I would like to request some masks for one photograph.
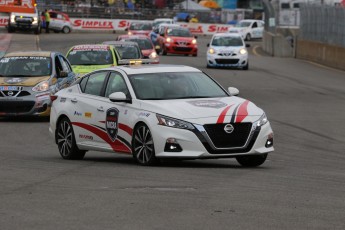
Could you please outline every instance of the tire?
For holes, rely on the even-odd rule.
[[[251,39],[251,35],[249,34],[247,34],[245,38],[246,41],[250,41]]]
[[[246,156],[242,156],[236,157],[237,162],[243,166],[246,167],[256,167],[262,165],[265,161],[267,157],[267,154],[263,154],[261,155],[256,155]]]
[[[155,155],[154,144],[151,133],[149,129],[144,123],[138,125],[135,129],[132,142],[132,148],[133,156],[138,163],[142,165],[148,166],[156,164],[158,161]]]
[[[197,57],[197,54],[194,54],[191,56],[196,57]]]
[[[246,70],[250,69],[249,68],[249,63],[248,63],[241,69]]]
[[[162,48],[162,55],[167,55],[167,52],[164,46]]]
[[[59,122],[57,126],[57,130],[56,135],[58,147],[60,154],[63,159],[72,160],[80,160],[84,158],[86,151],[79,150],[76,144],[73,128],[71,123],[68,118],[62,118]]]
[[[15,29],[13,27],[9,26],[8,27],[8,33],[11,33],[15,31]]]
[[[67,27],[69,26],[65,26],[62,28],[62,32],[65,34],[70,33],[71,32],[71,28]]]

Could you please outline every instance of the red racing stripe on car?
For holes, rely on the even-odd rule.
[[[133,130],[132,128],[124,124],[120,123],[119,124],[119,129],[120,129],[126,132],[131,136],[132,136]]]
[[[238,123],[242,122],[245,118],[246,117],[248,116],[248,109],[247,111],[249,101],[247,100],[241,104],[239,108],[237,113],[236,120],[235,122]]]
[[[223,123],[226,115],[228,111],[231,107],[233,105],[230,105],[228,106],[223,110],[218,118],[217,123]]]
[[[131,153],[131,149],[116,138],[115,142],[114,142],[111,140],[106,132],[95,127],[84,123],[76,122],[72,122],[73,125],[78,126],[87,130],[93,133],[98,136],[111,146],[114,151],[117,152]]]

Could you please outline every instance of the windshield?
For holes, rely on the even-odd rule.
[[[98,50],[91,49],[89,50],[73,50],[67,55],[67,59],[70,61],[71,65],[106,65],[111,64],[113,63],[113,59],[112,54],[110,49]]]
[[[133,23],[131,24],[129,29],[132,30],[152,30],[152,24],[144,23],[146,24],[140,23]]]
[[[123,59],[141,59],[141,52],[137,46],[129,45],[115,45],[115,48],[118,52],[122,60]]]
[[[211,44],[213,45],[211,46],[243,46],[243,42],[241,38],[239,37],[214,37]]]
[[[124,41],[129,41],[136,42],[139,46],[140,49],[143,50],[153,49],[153,46],[150,40],[148,39],[139,39],[129,38],[131,39],[127,39]]]
[[[168,29],[167,31],[167,35],[169,36],[184,37],[192,37],[192,35],[188,29],[179,29],[173,28],[175,29]]]
[[[240,22],[235,26],[238,27],[249,27],[251,24],[251,22],[243,21],[241,22]]]
[[[229,96],[215,81],[205,74],[201,72],[169,72],[167,73],[152,73],[129,75],[129,79],[138,99],[145,100],[158,100],[196,98],[203,98],[224,97]]]
[[[15,57],[3,57],[0,61],[0,77],[12,76],[31,77],[35,77],[51,75],[52,70],[51,69],[51,57],[27,56],[17,56]]]

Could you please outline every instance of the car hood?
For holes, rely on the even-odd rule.
[[[231,27],[230,29],[229,27],[229,32],[240,32],[244,31],[248,29],[248,27]]]
[[[109,64],[105,65],[72,65],[73,72],[77,74],[85,74],[90,72],[96,70],[104,68],[107,68],[113,66]]]
[[[3,86],[9,86],[13,85],[18,86],[34,86],[43,81],[51,79],[50,78],[50,76],[42,76],[38,77],[0,77],[0,85]]]
[[[190,42],[194,39],[196,38],[192,37],[182,37],[168,36],[169,37],[175,41],[173,42]]]
[[[159,101],[161,100],[149,101],[143,100],[141,105],[144,110],[187,121],[198,124],[211,123],[220,123],[233,121],[234,122],[252,122],[258,120],[264,112],[253,103],[240,97],[230,96],[229,97],[206,99],[208,98],[198,99],[187,99],[169,100]]]
[[[212,46],[209,48],[212,48],[218,53],[235,52],[237,52],[241,49],[246,47],[242,46]]]

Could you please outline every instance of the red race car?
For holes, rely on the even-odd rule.
[[[172,28],[167,28],[163,31],[161,33],[157,40],[163,55],[167,55],[168,53],[177,54],[183,54],[187,56],[188,55],[197,56],[198,49],[196,37],[195,37],[190,33],[189,29],[181,27],[174,27]]]
[[[151,22],[132,22],[128,28],[127,31],[128,31],[128,35],[144,35],[148,36],[151,31],[152,31],[152,27],[153,27]]]

